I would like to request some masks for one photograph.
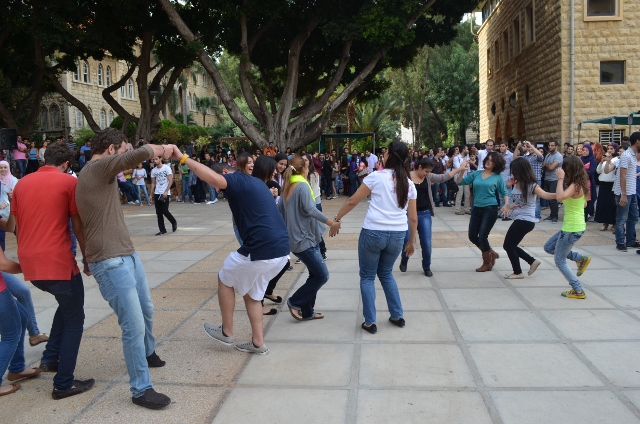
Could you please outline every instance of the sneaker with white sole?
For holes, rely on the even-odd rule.
[[[217,197],[213,199],[212,204],[214,204],[218,202],[219,200]]]
[[[231,346],[234,340],[233,336],[227,336],[223,334],[222,326],[214,326],[208,323],[204,323],[203,328],[206,334],[213,339],[227,346]]]
[[[265,343],[261,347],[256,347],[252,341],[247,341],[249,342],[240,343],[236,345],[236,349],[243,352],[259,354],[260,355],[266,355],[270,352]]]
[[[299,259],[298,258],[295,262],[295,264],[300,264],[303,262]]]
[[[207,201],[206,204],[209,205],[216,203],[212,201]]]

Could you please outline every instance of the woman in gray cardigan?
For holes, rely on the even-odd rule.
[[[279,210],[287,226],[291,252],[298,257],[307,268],[309,275],[305,283],[289,298],[287,302],[291,315],[298,321],[324,318],[323,314],[314,312],[316,296],[319,289],[328,281],[329,273],[319,249],[319,244],[325,229],[323,225],[339,227],[339,223],[327,218],[324,214],[317,209],[312,189],[306,179],[309,171],[307,163],[299,156],[292,156],[287,169],[284,173],[284,185],[278,205]]]
[[[432,245],[431,241],[432,237],[432,218],[434,214],[433,204],[434,205],[431,185],[442,183],[452,178],[457,174],[463,172],[467,169],[467,161],[462,162],[460,167],[443,174],[433,174],[432,171],[434,164],[431,160],[425,157],[416,162],[414,166],[414,170],[410,172],[410,178],[414,182],[417,192],[417,199],[416,204],[417,208],[418,222],[417,230],[422,251],[422,266],[425,276],[431,277],[433,274],[430,268],[431,262]],[[406,272],[409,258],[403,250],[399,268],[401,272]],[[404,244],[406,244],[409,238],[409,231],[407,231],[405,238]]]

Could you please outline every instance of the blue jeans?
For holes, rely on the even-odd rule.
[[[468,234],[469,240],[483,252],[491,251],[491,247],[488,240],[488,236],[496,221],[498,216],[498,206],[493,206],[479,207],[475,206],[472,210],[469,225]]]
[[[214,187],[208,184],[207,184],[209,192],[210,200],[211,201],[215,201],[213,200],[217,199],[217,193]]]
[[[422,266],[423,270],[430,270],[432,249],[432,218],[430,210],[417,212],[418,222],[417,230],[422,251]],[[403,247],[409,240],[410,230],[407,230],[404,240]],[[404,251],[401,252],[402,261],[407,262],[409,258],[406,255]]]
[[[30,336],[39,335],[40,331],[37,324],[33,303],[29,287],[22,281],[12,274],[2,272],[2,276],[11,295],[25,308],[28,317],[27,324],[27,329]]]
[[[371,230],[363,228],[360,233],[358,247],[360,286],[363,303],[363,311],[366,325],[376,323],[376,315],[375,300],[376,296],[375,285],[375,278],[377,274],[384,291],[391,318],[396,319],[403,317],[403,310],[397,285],[392,273],[393,266],[403,247],[406,231],[385,231]]]
[[[446,183],[436,183],[432,185],[433,202],[434,200],[435,205],[438,205],[441,201],[444,205],[447,200],[447,188]],[[439,194],[439,189],[442,189],[442,195]]]
[[[141,203],[139,204],[142,204],[142,195],[143,193],[148,205],[151,205],[151,199],[149,196],[146,184],[142,184],[144,185],[138,185],[134,186],[137,188],[138,197]]]
[[[27,160],[25,159],[21,159],[19,160],[15,160],[18,171],[19,176],[18,177],[19,179],[25,176],[27,164]]]
[[[41,360],[42,363],[58,363],[58,370],[53,380],[54,388],[60,390],[72,388],[78,353],[83,332],[84,318],[84,289],[82,277],[79,272],[68,280],[36,280],[31,283],[38,288],[53,295],[59,305],[55,313],[48,341]]]
[[[186,197],[188,194],[190,202],[191,201],[193,201],[193,197],[189,187],[188,180],[188,178],[183,178],[182,181],[182,194],[181,192],[183,202],[186,202]]]
[[[341,174],[337,174],[334,180],[336,190],[336,194],[340,192],[343,188],[342,179]]]
[[[77,239],[73,230],[73,224],[71,218],[69,221],[69,225],[71,241],[71,251],[74,257],[75,258],[77,251]]]
[[[565,278],[576,292],[582,291],[582,287],[577,277],[572,271],[568,265],[566,259],[578,262],[584,256],[571,250],[574,244],[580,239],[584,232],[568,232],[560,231],[554,235],[545,243],[544,248],[546,253],[554,255],[554,260],[556,265]]]
[[[130,185],[126,182],[118,181],[118,186],[121,192],[125,195],[128,202],[132,202],[134,199],[133,191]]]
[[[328,269],[321,256],[319,246],[314,246],[302,252],[297,253],[293,252],[302,262],[307,268],[309,275],[305,283],[289,298],[288,303],[290,306],[301,311],[303,319],[314,316],[314,309],[317,293],[322,286],[328,281],[329,275]]]
[[[535,218],[540,219],[541,219],[541,199],[542,198],[538,197],[536,203],[535,214]],[[537,180],[537,182],[538,186],[542,187],[541,182],[541,180]]]
[[[152,334],[154,306],[152,302],[145,272],[138,255],[134,252],[131,256],[120,256],[88,264],[98,284],[103,298],[107,301],[118,317],[118,322],[122,330],[122,341],[124,357],[129,375],[129,380],[133,397],[140,397],[149,389],[153,387],[150,378],[146,357],[152,354],[155,350],[155,340]]]
[[[619,206],[621,195],[615,195],[615,201],[617,208],[615,234],[616,244],[631,246],[636,243],[636,232],[635,227],[639,217],[638,205],[635,194],[627,194],[627,202],[625,206]],[[626,245],[625,242],[625,234],[626,236]]]
[[[356,173],[350,171],[349,175],[350,187],[350,191],[349,196],[353,195],[357,191],[358,185],[358,178]]]
[[[9,290],[5,289],[0,294],[0,378],[8,370],[14,373],[22,373],[25,369],[24,346],[25,331],[27,323],[27,312],[13,297]]]

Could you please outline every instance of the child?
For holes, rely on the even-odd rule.
[[[534,229],[535,225],[538,220],[535,215],[537,196],[549,200],[555,198],[556,194],[545,192],[538,184],[529,161],[524,158],[516,158],[511,164],[510,171],[515,181],[510,197],[510,202],[507,206],[509,212],[504,216],[509,216],[514,220],[505,237],[503,248],[507,253],[513,269],[513,273],[504,277],[506,279],[524,279],[519,259],[524,259],[530,266],[528,276],[533,274],[541,262],[535,259],[518,246],[525,236]]]
[[[132,177],[134,184],[137,188],[138,196],[140,200],[140,206],[143,206],[141,192],[143,192],[146,200],[147,200],[148,206],[151,206],[152,204],[149,197],[145,181],[147,177],[147,171],[143,168],[143,164],[139,163],[134,171],[133,169]]]
[[[562,165],[562,169],[558,168],[556,172],[558,179],[556,195],[556,200],[564,204],[565,214],[562,229],[548,240],[544,247],[545,252],[554,255],[556,265],[572,287],[571,291],[561,292],[562,296],[570,298],[585,299],[586,297],[581,285],[577,278],[584,273],[591,260],[590,256],[584,256],[571,250],[573,246],[582,236],[586,228],[586,223],[584,217],[584,209],[586,205],[586,195],[588,191],[588,177],[585,171],[581,160],[575,156],[570,156],[565,159]],[[577,276],[573,274],[566,262],[566,258],[576,262],[578,267]]]

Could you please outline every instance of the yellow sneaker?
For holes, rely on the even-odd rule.
[[[573,290],[562,292],[561,295],[568,298],[585,299],[586,295],[584,291],[578,292],[572,289]]]
[[[578,270],[577,272],[577,276],[581,276],[584,272],[588,266],[591,260],[591,257],[587,256],[582,256],[581,261],[580,259],[577,263]]]

